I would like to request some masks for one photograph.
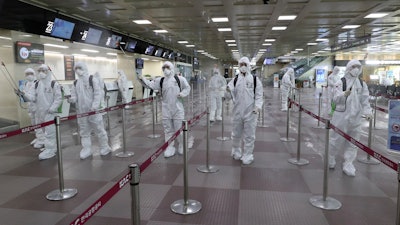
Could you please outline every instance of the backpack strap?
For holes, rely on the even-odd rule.
[[[342,90],[345,91],[346,91],[347,85],[346,86],[346,81],[345,77],[343,77],[341,78],[342,84],[342,88],[343,86]],[[361,86],[362,88],[363,86],[363,81],[360,77],[359,79]]]
[[[238,75],[236,75],[234,79],[234,87],[235,87],[238,79]]]
[[[38,79],[35,83],[35,89],[39,88],[38,87],[39,81]]]
[[[179,87],[181,93],[181,91],[182,91],[179,77],[176,75],[174,75],[174,77]],[[160,91],[162,94],[163,82],[165,77],[161,77],[160,82]]]
[[[93,75],[90,75],[89,78],[89,83],[90,87],[94,88],[93,87]],[[74,83],[75,88],[76,87],[77,81],[78,80],[74,80],[73,85]]]
[[[253,76],[253,82],[254,86],[253,84],[254,90],[253,88],[254,95],[254,99],[255,97],[257,83],[257,79],[255,75],[251,75]],[[235,88],[238,79],[238,75],[236,75],[234,79],[234,86]]]
[[[160,82],[160,92],[162,95],[162,91],[163,83],[165,77],[161,77]]]

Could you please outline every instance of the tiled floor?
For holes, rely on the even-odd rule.
[[[339,210],[323,210],[312,206],[309,202],[310,197],[323,194],[323,166],[322,155],[325,144],[325,129],[314,128],[318,122],[307,114],[302,113],[301,157],[311,161],[308,165],[298,166],[288,163],[288,159],[296,157],[297,142],[283,142],[279,139],[286,136],[286,114],[280,111],[279,89],[267,87],[265,91],[265,103],[264,124],[267,128],[257,127],[257,137],[254,150],[255,160],[253,164],[245,166],[230,157],[231,141],[220,141],[215,138],[222,136],[230,136],[231,122],[231,104],[225,108],[224,134],[220,122],[213,123],[210,130],[209,164],[220,168],[217,173],[201,173],[197,171],[198,167],[206,164],[206,127],[205,117],[191,128],[191,133],[195,138],[194,146],[188,153],[188,190],[189,198],[201,202],[203,208],[197,214],[183,216],[173,213],[169,207],[174,201],[183,198],[183,157],[179,155],[166,159],[161,156],[142,173],[140,187],[141,225],[174,225],[178,224],[233,225],[377,225],[394,224],[396,220],[397,176],[395,172],[383,165],[368,165],[356,162],[357,173],[356,177],[349,177],[343,174],[339,166],[343,159],[339,156],[337,169],[328,171],[328,196],[338,200],[343,204]],[[45,195],[59,187],[59,178],[56,158],[43,161],[37,160],[38,150],[33,149],[28,143],[34,138],[32,134],[21,135],[0,141],[0,225],[36,225],[69,224],[95,201],[107,191],[127,172],[129,163],[142,163],[163,144],[162,125],[156,124],[154,133],[161,134],[161,138],[151,139],[146,136],[152,134],[151,104],[137,105],[127,113],[127,150],[135,153],[134,157],[124,158],[115,157],[116,153],[121,152],[122,139],[120,111],[110,113],[112,155],[100,157],[96,143],[94,156],[84,160],[79,159],[80,148],[72,134],[75,130],[75,122],[67,122],[61,126],[62,137],[64,188],[78,188],[78,194],[73,198],[62,201],[48,201]],[[98,225],[131,225],[130,198],[129,185],[126,185],[92,218],[85,224]],[[386,152],[387,129],[373,130],[373,149],[398,162],[399,156]],[[304,88],[301,92],[301,105],[317,114],[318,102],[318,91]],[[200,97],[195,89],[195,105],[191,105],[191,98],[187,99],[187,119],[205,110],[205,99]],[[289,137],[297,139],[298,111],[293,109],[290,120]],[[387,116],[379,111],[377,127],[384,127],[387,122]],[[367,121],[363,125],[362,142],[367,143]],[[323,99],[323,109],[327,105]],[[386,103],[380,99],[381,106]]]

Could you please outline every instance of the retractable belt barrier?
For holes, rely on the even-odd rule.
[[[374,106],[375,109],[380,111],[383,112],[388,113],[388,109],[386,109],[376,106]]]
[[[148,98],[133,101],[128,103],[115,106],[114,106],[100,110],[84,113],[68,116],[60,118],[60,121],[66,121],[89,116],[106,112],[114,111],[120,109],[121,109],[128,105],[135,105],[141,103],[154,101],[154,97],[150,97]],[[0,136],[0,140],[11,137],[17,135],[25,133],[47,126],[54,124],[54,120],[50,120],[52,121],[46,121],[46,122],[30,126],[25,127],[9,132],[1,133]]]
[[[114,195],[118,192],[127,184],[128,184],[132,177],[131,171],[127,171],[124,176],[103,195],[82,213],[71,222],[70,225],[83,225],[109,201]],[[177,138],[183,130],[185,126],[182,126],[179,130],[175,132],[171,138],[167,141],[158,149],[146,160],[140,165],[140,171],[141,173],[167,148],[169,144]],[[187,123],[193,124],[199,120],[203,116],[208,112],[206,111],[196,116]],[[149,100],[142,99],[144,100],[139,100],[140,102],[144,102]],[[129,103],[125,105],[132,105],[135,103]],[[153,98],[148,98],[151,99]]]
[[[338,128],[331,124],[330,123],[330,128],[359,148],[389,167],[397,172],[398,168],[398,164],[396,163],[379,153],[378,153],[365,145],[356,140]],[[314,118],[324,123],[326,123],[327,120],[323,118],[318,116],[307,109],[301,108],[304,112],[308,114]],[[299,106],[299,104],[290,99],[289,98],[290,103]]]

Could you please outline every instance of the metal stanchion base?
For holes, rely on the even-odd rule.
[[[214,173],[219,171],[219,168],[218,168],[214,166],[200,166],[196,169],[200,172],[207,173]]]
[[[185,215],[194,214],[200,211],[202,207],[201,203],[195,200],[187,200],[187,204],[184,203],[186,202],[182,199],[180,200],[178,200],[171,204],[171,210],[175,213]]]
[[[230,140],[230,137],[217,137],[216,139],[221,141],[225,141]]]
[[[330,210],[336,210],[340,208],[341,208],[342,205],[341,202],[333,198],[329,197],[328,196],[324,202],[323,197],[324,196],[314,196],[310,198],[309,201],[313,206],[323,209]]]
[[[300,166],[309,164],[309,161],[305,159],[301,158],[298,160],[296,159],[298,158],[290,158],[292,159],[288,159],[288,162],[295,165],[300,165]]]
[[[380,164],[380,162],[379,161],[375,159],[370,157],[369,159],[368,156],[361,156],[357,158],[358,161],[365,164],[376,165]]]
[[[117,152],[115,156],[119,157],[124,158],[130,157],[134,155],[134,152],[119,152],[118,154]]]
[[[289,138],[283,137],[279,139],[284,142],[292,142],[296,140],[293,138]]]
[[[78,193],[77,189],[73,188],[69,189],[64,189],[61,193],[60,190],[56,190],[52,191],[46,195],[47,200],[56,201],[68,199],[73,197]]]
[[[158,138],[162,136],[159,134],[152,134],[147,136],[149,138]]]

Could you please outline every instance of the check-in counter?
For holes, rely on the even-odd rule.
[[[118,92],[119,92],[118,86],[115,81],[109,80],[111,81],[106,80],[108,81],[104,81],[105,87],[105,92],[106,98],[105,103],[106,101],[106,107],[111,107],[116,105],[117,103]]]

